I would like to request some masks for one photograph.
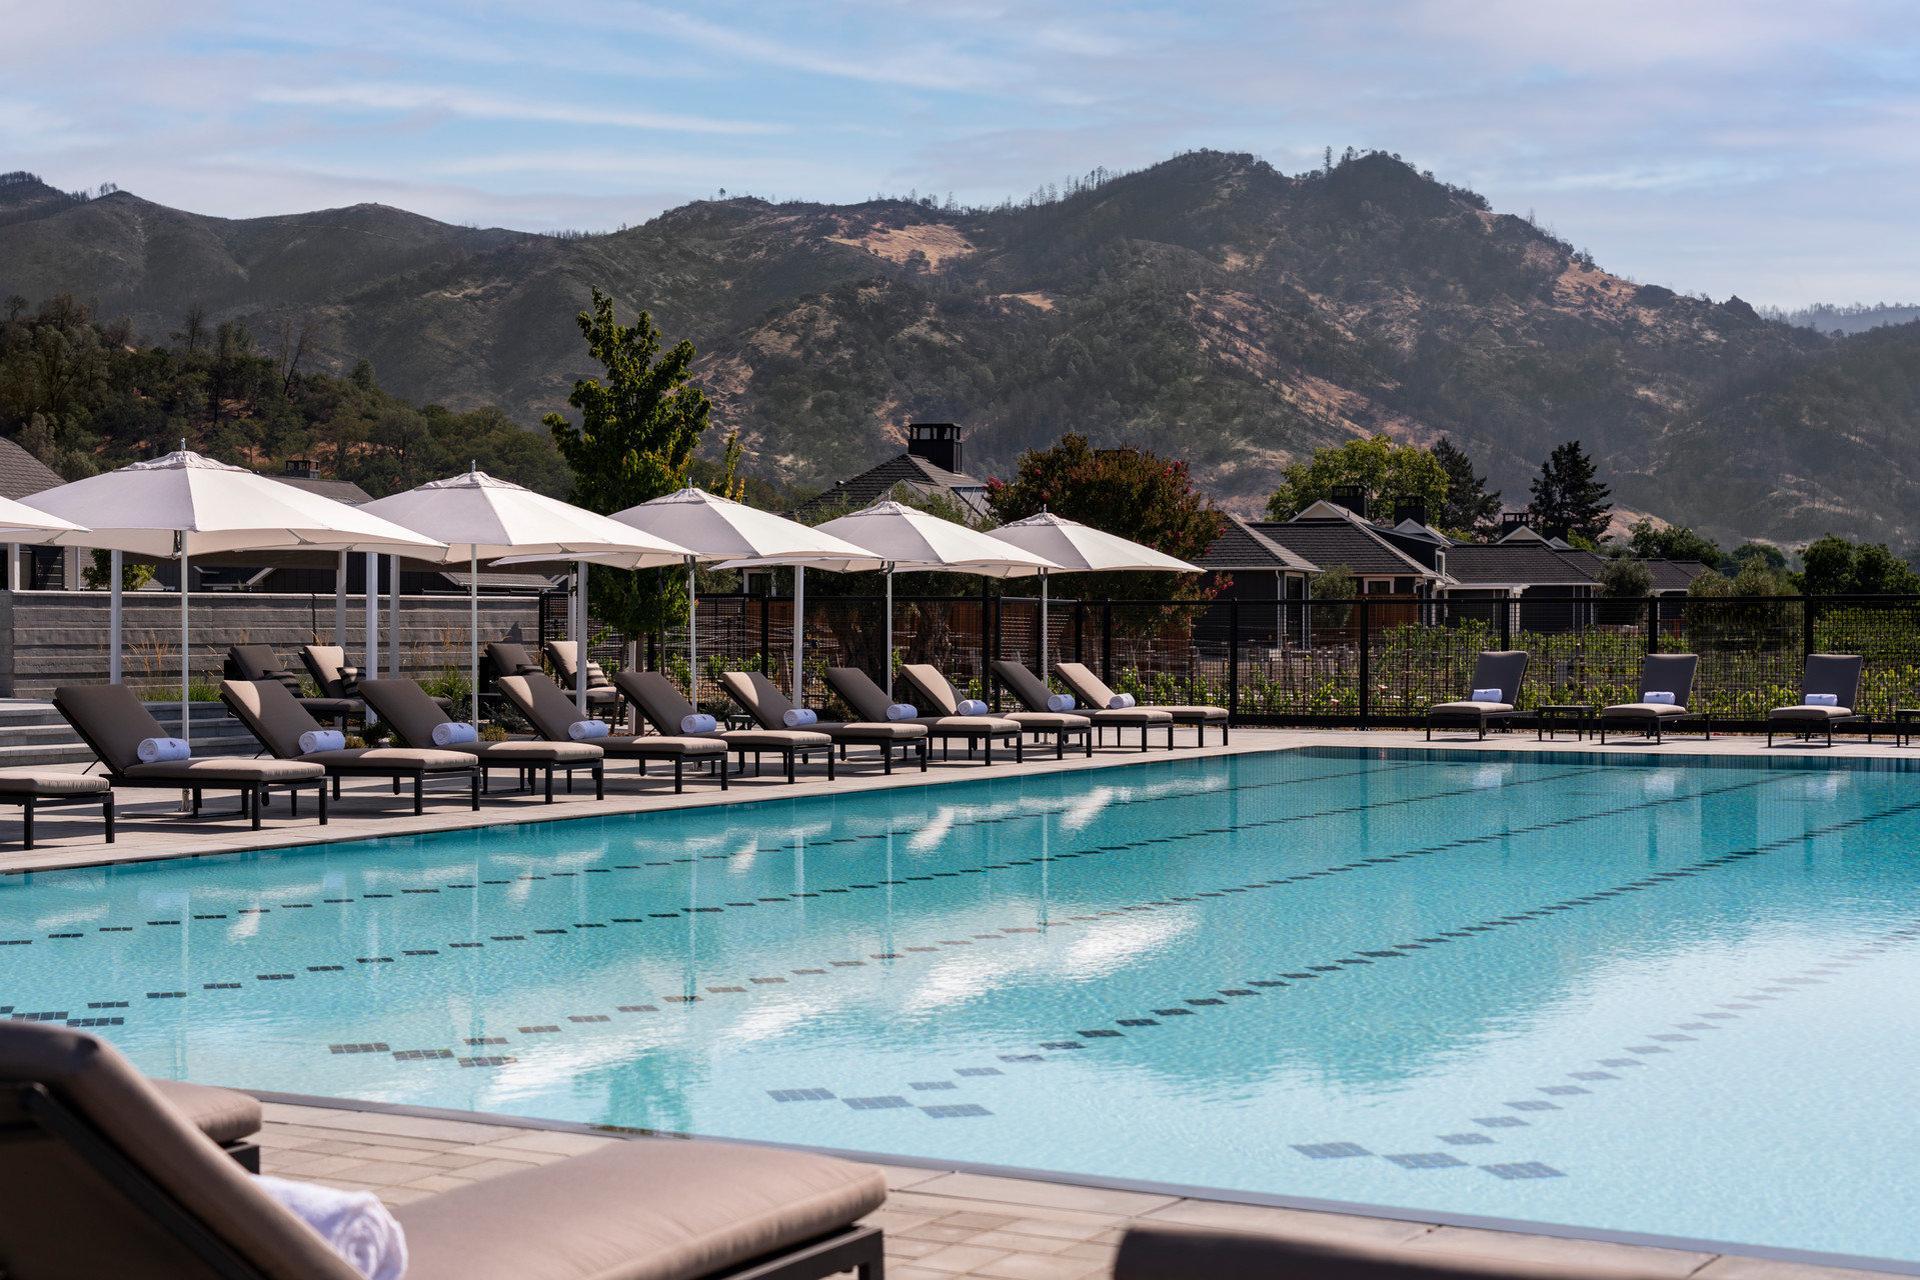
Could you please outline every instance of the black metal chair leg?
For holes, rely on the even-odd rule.
[[[683,790],[683,759],[677,758],[673,761],[674,771],[674,794],[681,794]]]
[[[423,792],[424,780],[424,774],[415,774],[413,781],[413,808],[415,816],[422,815],[424,807],[424,796]]]
[[[110,790],[103,797],[103,817],[105,842],[110,844],[115,842],[115,804],[113,795]]]
[[[481,786],[481,779],[482,771],[475,769],[470,776],[470,786],[471,808],[474,812],[480,809]]]
[[[34,848],[35,797],[27,796],[23,802],[23,848],[30,850]]]

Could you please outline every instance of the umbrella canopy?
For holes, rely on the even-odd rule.
[[[481,560],[545,558],[559,560],[617,557],[630,568],[678,564],[691,554],[688,549],[595,513],[475,470],[431,483],[366,504],[360,510],[428,535],[446,545],[445,562],[468,561],[470,570],[470,667],[472,719],[478,725],[478,565]],[[586,667],[583,648],[577,666],[576,699],[584,711]],[[582,640],[578,618],[584,616],[584,574],[576,605],[575,640]]]
[[[800,703],[804,636],[804,569],[810,564],[842,571],[880,569],[885,560],[830,533],[689,486],[678,491],[616,513],[610,518],[682,544],[706,558],[724,559],[740,567],[793,566],[795,572],[792,696]],[[689,621],[690,682],[698,686],[696,603],[693,599],[694,582],[689,561]],[[697,691],[689,699],[697,704]]]
[[[87,532],[82,526],[34,509],[12,499],[0,498],[0,541],[24,544],[35,544],[52,540],[62,534]]]
[[[896,570],[954,572],[1000,578],[1024,576],[1056,567],[1047,559],[973,530],[894,501],[883,501],[821,525],[820,530],[858,545],[882,560],[886,575],[886,687],[891,697],[893,670],[892,621],[892,583]],[[831,568],[865,568],[865,564],[827,564]]]
[[[313,548],[436,555],[444,549],[434,540],[349,506],[183,449],[30,496],[23,505],[72,523],[87,520],[91,528],[53,536],[49,541],[180,560],[181,660],[181,738],[190,739],[190,635],[188,621],[190,561],[195,554],[262,549]],[[117,676],[119,662],[120,575],[112,572],[112,668]]]
[[[1051,572],[1156,571],[1197,573],[1203,571],[1197,566],[1120,537],[1050,513],[1044,512],[993,530],[991,537],[1052,560],[1056,568],[1038,571],[1041,580],[1040,677],[1047,679],[1048,618],[1047,575]]]

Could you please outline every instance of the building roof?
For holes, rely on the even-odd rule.
[[[59,486],[65,483],[58,474],[12,440],[0,436],[0,497],[18,500]]]
[[[1245,520],[1229,513],[1219,536],[1197,560],[1207,570],[1235,572],[1280,572],[1313,573],[1318,571],[1317,566],[1262,533]]]
[[[975,512],[984,514],[987,510],[985,482],[971,476],[947,470],[911,453],[901,453],[855,476],[838,482],[826,491],[802,504],[792,515],[801,520],[834,511],[860,509],[889,496],[902,484],[922,498],[938,493]]]
[[[1653,577],[1653,590],[1657,593],[1663,593],[1688,590],[1695,579],[1709,571],[1705,563],[1689,560],[1670,560],[1662,559],[1645,561]]]
[[[1596,580],[1598,568],[1582,562],[1582,554],[1557,551],[1542,540],[1517,540],[1488,544],[1461,544],[1447,548],[1446,557],[1448,573],[1464,588],[1556,586],[1591,586]]]
[[[1371,525],[1356,514],[1330,503],[1318,502],[1288,522],[1254,522],[1252,528],[1324,571],[1340,565],[1361,576],[1413,576],[1435,581],[1445,581],[1445,575],[1423,565],[1393,546]]]
[[[284,484],[340,502],[357,506],[372,500],[372,496],[354,482],[342,480],[288,475],[274,475],[269,477]]]

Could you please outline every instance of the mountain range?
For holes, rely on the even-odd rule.
[[[573,321],[595,286],[696,345],[718,424],[740,428],[751,468],[799,485],[824,485],[894,452],[909,420],[963,422],[969,471],[1005,474],[1018,453],[1072,431],[1181,457],[1227,507],[1257,511],[1287,461],[1364,432],[1422,443],[1451,435],[1517,506],[1544,456],[1562,440],[1582,439],[1622,508],[1692,525],[1724,540],[1758,536],[1796,543],[1830,531],[1904,546],[1920,539],[1920,321],[1838,337],[1761,315],[1738,297],[1716,302],[1613,275],[1565,241],[1387,153],[1350,154],[1323,169],[1290,176],[1249,155],[1196,151],[1120,177],[1097,173],[1056,199],[980,210],[885,198],[848,206],[736,198],[696,202],[616,233],[565,237],[451,225],[378,204],[237,221],[184,212],[122,192],[80,199],[17,173],[0,182],[0,296],[74,295],[161,345],[195,306],[211,321],[242,317],[259,336],[304,333],[307,365],[337,373],[369,359],[384,388],[460,410],[494,403],[530,427],[592,369]]]

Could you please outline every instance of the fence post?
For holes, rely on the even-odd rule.
[[[1811,655],[1815,650],[1815,624],[1816,598],[1810,595],[1802,597],[1803,629],[1803,657]]]
[[[1654,595],[1648,597],[1648,607],[1646,627],[1645,653],[1650,654],[1659,653],[1660,596]]]
[[[1113,678],[1112,671],[1112,650],[1113,608],[1112,601],[1109,599],[1102,602],[1102,638],[1101,645],[1102,681],[1110,685]]]
[[[759,670],[772,679],[772,673],[769,669],[769,610],[770,598],[766,593],[757,597],[760,625],[759,653],[760,657]]]
[[[1229,647],[1227,668],[1229,685],[1227,703],[1229,725],[1236,723],[1238,710],[1240,638],[1239,633],[1240,612],[1238,599],[1231,599],[1229,603]]]
[[[1513,602],[1511,597],[1503,595],[1496,602],[1500,612],[1499,626],[1500,640],[1500,648],[1504,651],[1510,651],[1512,647],[1512,622]]]
[[[1358,615],[1359,673],[1358,711],[1359,728],[1366,729],[1370,707],[1370,611],[1368,602],[1362,597],[1356,604]]]
[[[1086,609],[1085,599],[1075,601],[1074,628],[1074,662],[1084,663],[1084,625]],[[1046,671],[1040,671],[1042,680],[1046,680]]]

